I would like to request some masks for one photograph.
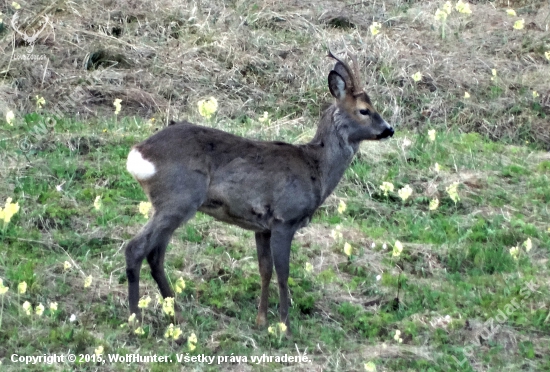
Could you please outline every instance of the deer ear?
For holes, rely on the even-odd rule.
[[[353,86],[353,82],[351,76],[350,76],[348,71],[344,65],[340,61],[336,63],[334,68],[332,69],[336,72],[344,79],[348,88],[352,87]]]
[[[341,100],[345,97],[347,88],[346,82],[342,76],[335,71],[331,71],[328,76],[328,82],[329,88],[331,93],[336,99]]]

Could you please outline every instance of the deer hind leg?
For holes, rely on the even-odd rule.
[[[255,236],[259,267],[259,271],[261,276],[261,295],[256,322],[257,326],[262,327],[267,324],[267,315],[269,291],[269,286],[273,271],[273,262],[270,245],[271,232],[256,232]]]
[[[151,269],[151,273],[158,285],[163,297],[173,296],[163,268],[165,251],[169,241],[174,231],[186,219],[182,214],[170,215],[159,213],[154,216],[137,236],[131,240],[125,250],[127,267],[126,271],[128,280],[130,312],[138,314],[139,310],[137,306],[139,299],[139,278],[142,261],[146,256]],[[193,216],[194,210],[188,219]]]
[[[172,297],[173,293],[167,280],[164,268],[164,258],[167,246],[174,231],[183,223],[192,218],[206,197],[207,187],[206,177],[191,177],[183,183],[179,178],[177,183],[172,183],[172,189],[167,181],[163,185],[165,190],[159,190],[156,198],[151,198],[155,211],[154,215],[141,232],[129,242],[125,250],[129,293],[129,305],[131,313],[139,313],[138,305],[139,297],[139,278],[142,261],[146,258],[150,266],[152,275],[158,286],[163,297]]]

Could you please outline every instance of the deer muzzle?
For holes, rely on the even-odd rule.
[[[382,133],[377,136],[377,139],[385,139],[393,136],[394,134],[394,129],[390,126],[388,124],[388,127],[384,129]]]

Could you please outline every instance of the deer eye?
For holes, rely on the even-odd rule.
[[[370,110],[366,109],[362,109],[358,111],[360,112],[359,113],[362,115],[367,116],[371,114]]]

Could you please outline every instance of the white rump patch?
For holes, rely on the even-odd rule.
[[[134,148],[130,152],[128,156],[127,163],[127,168],[128,172],[132,174],[136,179],[141,180],[146,180],[153,176],[156,172],[154,164],[147,160],[143,158],[141,154],[138,150]]]

